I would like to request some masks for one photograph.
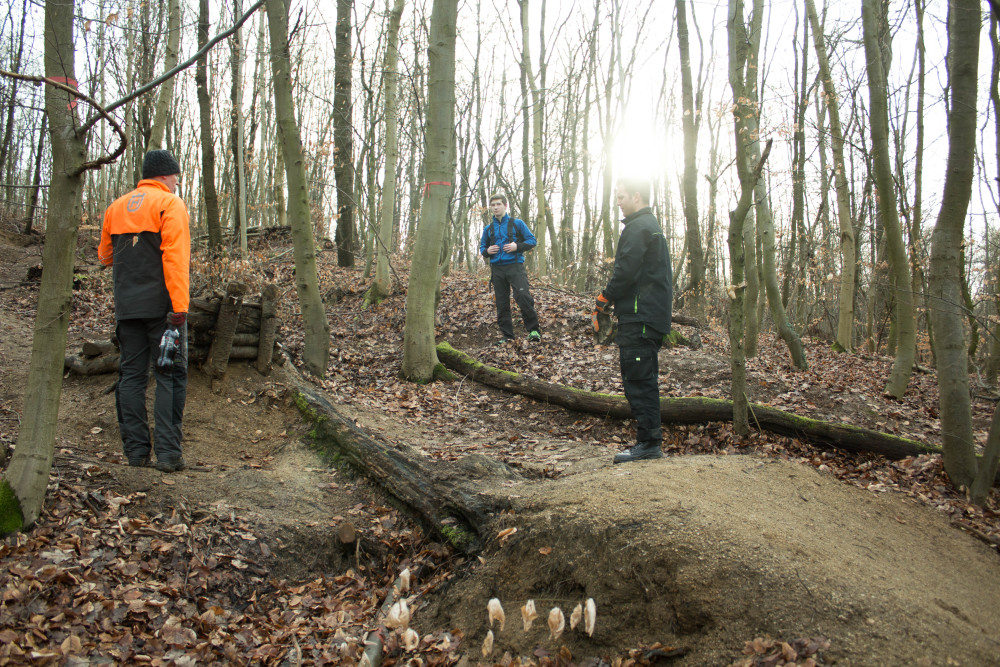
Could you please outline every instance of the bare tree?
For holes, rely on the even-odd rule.
[[[534,252],[534,263],[540,276],[546,274],[545,242],[546,220],[548,211],[544,188],[543,173],[543,138],[544,96],[537,82],[532,62],[530,48],[529,13],[529,0],[518,0],[522,33],[522,58],[523,78],[531,95],[531,112],[525,116],[531,119],[533,176],[537,210],[537,216],[535,224],[535,233],[538,243]],[[539,61],[540,76],[544,76],[544,56]],[[527,207],[520,212],[523,218],[529,218]],[[542,6],[542,16],[544,20],[545,0],[541,0]]]
[[[164,147],[164,137],[168,121],[168,113],[174,104],[174,78],[170,78],[160,86],[149,140],[147,144],[147,150],[156,150]],[[169,0],[168,11],[167,39],[164,66],[164,71],[169,71],[178,65],[179,53],[181,15],[180,0]]]
[[[911,374],[915,351],[915,328],[913,302],[909,269],[899,218],[896,212],[891,158],[888,139],[888,95],[883,60],[882,44],[888,37],[882,26],[880,0],[863,0],[862,15],[868,77],[871,121],[872,158],[879,201],[878,211],[884,230],[892,274],[892,282],[895,301],[895,318],[897,334],[897,346],[893,368],[885,391],[898,399],[904,395]]]
[[[396,0],[390,11],[389,0],[385,0],[388,16],[387,43],[384,61],[384,95],[385,147],[386,159],[382,193],[381,221],[377,238],[375,279],[365,300],[366,304],[377,303],[390,293],[389,257],[392,243],[393,227],[396,199],[396,175],[398,159],[398,132],[397,93],[398,37],[404,4],[404,0]]]
[[[83,180],[86,153],[83,136],[78,133],[77,100],[66,86],[46,85],[46,106],[52,150],[52,164],[45,246],[43,252],[43,270],[32,343],[32,352],[25,392],[23,417],[15,451],[0,483],[0,535],[33,525],[40,515],[53,459],[67,330],[72,310],[72,288],[77,229],[81,217]],[[47,2],[45,6],[45,72],[47,80],[75,82],[74,2]]]
[[[329,356],[330,328],[319,292],[315,258],[315,247],[308,198],[308,190],[301,139],[293,105],[290,59],[288,43],[287,10],[284,0],[266,0],[271,46],[271,63],[274,87],[276,117],[280,134],[289,193],[288,202],[295,256],[295,283],[301,309],[305,335],[303,361],[307,370],[318,377],[325,376]]]
[[[731,350],[733,417],[734,430],[741,435],[749,433],[748,409],[749,403],[746,388],[746,358],[744,346],[745,334],[744,319],[745,315],[744,292],[746,285],[744,277],[744,254],[745,238],[743,226],[753,204],[754,188],[760,177],[771,147],[769,140],[754,169],[750,169],[749,148],[753,138],[748,128],[754,127],[756,114],[748,94],[748,80],[756,75],[752,66],[754,61],[749,56],[749,41],[744,22],[744,0],[729,0],[728,11],[729,79],[734,101],[733,108],[736,149],[736,164],[742,192],[736,207],[731,211],[728,241],[730,255],[729,318],[729,334]]]
[[[405,378],[417,382],[429,382],[433,377],[438,361],[435,349],[434,315],[435,311],[435,296],[439,283],[438,263],[455,169],[454,117],[455,113],[455,55],[457,0],[433,0],[428,51],[428,86],[425,167],[426,184],[424,188],[421,221],[414,247],[406,306],[402,371]]]
[[[215,164],[216,160],[211,112],[211,95],[208,88],[207,69],[208,54],[204,54],[197,62],[195,75],[199,110],[202,169],[202,185],[205,204],[205,219],[209,241],[209,249],[218,252],[222,246],[222,235],[215,179]],[[209,34],[209,0],[199,0],[198,41],[199,50],[203,49],[207,43]]]
[[[960,258],[964,240],[964,224],[970,199],[974,173],[979,36],[981,21],[979,0],[952,0],[949,7],[949,70],[951,102],[948,115],[949,147],[944,189],[939,215],[933,232],[930,269],[931,317],[936,332],[935,345],[945,470],[957,488],[968,490],[973,501],[979,504],[985,503],[993,483],[1000,451],[1000,409],[995,414],[986,454],[981,462],[977,459],[972,427],[969,380],[963,323],[962,275],[964,268]]]
[[[335,31],[334,148],[335,152],[334,167],[337,191],[337,215],[335,240],[337,245],[338,265],[344,267],[354,266],[354,253],[357,248],[354,225],[354,209],[353,126],[351,110],[352,79],[351,18],[354,0],[337,0],[337,21]]]
[[[682,196],[686,226],[685,243],[688,260],[688,284],[684,291],[691,295],[692,313],[695,317],[704,318],[704,286],[705,266],[698,214],[696,157],[698,136],[701,117],[701,99],[695,100],[691,69],[685,0],[675,0],[681,68],[682,100],[683,109],[682,122],[684,137],[684,166]]]
[[[841,269],[837,331],[834,348],[843,351],[853,351],[854,304],[856,271],[856,242],[850,207],[850,196],[844,152],[844,135],[840,117],[840,104],[829,63],[825,38],[813,0],[805,0],[807,13],[812,29],[814,47],[816,52],[830,120],[831,144],[840,238]]]

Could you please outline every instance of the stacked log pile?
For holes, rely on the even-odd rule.
[[[250,360],[262,374],[269,374],[275,359],[280,360],[280,355],[276,353],[280,346],[277,335],[279,321],[276,314],[279,291],[273,283],[265,286],[258,300],[244,299],[248,289],[244,283],[234,282],[227,285],[225,293],[191,299],[188,316],[188,343],[189,365],[199,364],[213,379],[222,378],[230,360]],[[119,352],[113,341],[87,342],[82,346],[80,354],[65,357],[65,369],[83,376],[117,371],[119,363]]]

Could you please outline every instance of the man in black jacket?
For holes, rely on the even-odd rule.
[[[614,464],[662,457],[662,437],[658,380],[658,353],[664,337],[670,332],[672,308],[672,274],[669,252],[663,231],[649,206],[650,182],[636,179],[620,179],[617,186],[617,202],[624,216],[624,227],[620,237],[611,279],[597,299],[596,311],[603,312],[612,304],[619,323],[615,340],[620,349],[620,365],[624,391],[637,425],[637,444],[630,449],[614,456]]]

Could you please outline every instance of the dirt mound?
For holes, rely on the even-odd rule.
[[[763,634],[779,639],[826,638],[830,643],[821,664],[948,664],[993,665],[1000,654],[1000,561],[994,551],[951,528],[939,514],[894,495],[873,496],[805,466],[748,456],[694,456],[620,466],[595,463],[591,470],[541,484],[523,484],[508,490],[515,512],[501,519],[497,529],[518,528],[502,542],[496,539],[466,576],[416,617],[420,628],[460,627],[476,648],[488,632],[486,602],[495,596],[503,602],[509,620],[503,633],[496,627],[495,660],[507,650],[514,656],[530,655],[539,647],[554,654],[564,643],[576,658],[613,654],[623,647],[661,643],[688,651],[679,664],[724,665],[738,659],[745,640]],[[590,596],[599,610],[594,637],[568,629],[558,643],[549,639],[545,618],[554,605],[566,614]],[[529,633],[522,631],[519,608],[533,598],[541,616]]]

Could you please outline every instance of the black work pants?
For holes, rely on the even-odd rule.
[[[504,338],[511,339],[515,338],[511,313],[510,294],[512,290],[523,319],[524,325],[527,332],[539,330],[538,317],[534,307],[534,301],[530,292],[528,280],[523,263],[512,263],[508,264],[491,264],[491,279],[494,289],[497,311],[497,322]]]
[[[637,423],[637,442],[662,442],[662,435],[658,378],[658,353],[662,344],[662,334],[640,323],[626,323],[619,326],[616,336],[620,354],[620,365],[624,392],[630,406],[633,417]]]
[[[119,381],[116,391],[116,406],[124,453],[129,460],[139,460],[150,455],[151,443],[146,406],[146,394],[150,365],[153,365],[156,382],[154,409],[155,423],[152,448],[158,461],[173,462],[181,457],[182,421],[186,395],[188,357],[186,324],[179,327],[178,351],[171,368],[163,372],[156,364],[161,338],[166,327],[165,318],[118,320],[116,332],[121,351]]]

